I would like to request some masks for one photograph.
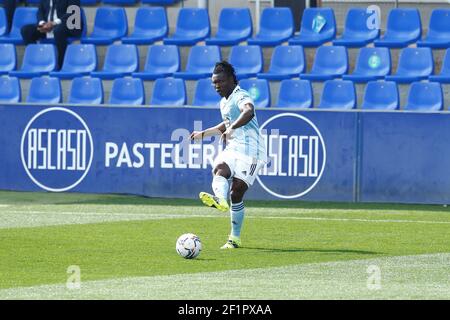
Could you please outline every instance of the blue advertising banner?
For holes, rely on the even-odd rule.
[[[213,126],[222,121],[219,110],[208,108],[166,108],[89,107],[2,106],[0,110],[0,189],[38,191],[136,194],[157,197],[173,197],[196,198],[199,191],[211,191],[212,165],[215,157],[223,147],[218,138],[209,138],[202,143],[189,141],[189,134],[194,130],[200,130]],[[257,115],[267,148],[270,163],[262,169],[258,178],[247,194],[248,199],[292,199],[350,201],[354,200],[355,138],[355,113],[329,112],[289,112],[273,110],[258,110]]]
[[[362,127],[363,127],[361,145],[361,196],[360,200],[364,202],[397,202],[420,203],[437,203],[446,204],[450,203],[450,146],[448,138],[450,134],[450,115],[443,113],[394,113],[361,113]]]
[[[210,137],[201,142],[189,141],[189,134],[194,130],[200,130],[213,126],[222,121],[219,110],[211,108],[130,107],[36,106],[0,106],[0,189],[10,190],[64,192],[137,194],[153,197],[184,198],[197,198],[199,191],[211,192],[212,162],[223,147],[218,137]],[[450,156],[446,137],[450,136],[450,115],[443,113],[371,112],[352,111],[348,112],[311,110],[302,111],[259,109],[257,115],[270,163],[261,169],[258,177],[246,195],[246,199],[269,199],[290,200],[428,203],[450,203],[450,167],[446,161]]]

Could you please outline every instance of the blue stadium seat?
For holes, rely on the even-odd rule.
[[[168,77],[171,76],[180,69],[180,56],[178,48],[176,45],[151,45],[149,47],[143,72],[136,72],[132,73],[132,76],[146,80],[154,80],[158,78]]]
[[[399,110],[399,94],[396,82],[388,81],[369,81],[365,89],[363,101],[362,105],[362,109],[375,110]]]
[[[0,7],[0,37],[6,35],[8,31],[7,20],[4,8],[2,7]]]
[[[248,45],[271,46],[276,46],[288,40],[294,34],[294,22],[291,9],[287,7],[275,7],[271,8],[267,8],[263,9],[260,20],[260,28],[258,34],[254,37],[247,40]]]
[[[262,52],[261,47],[254,45],[243,45],[239,46],[232,46],[229,56],[229,61],[233,66],[236,72],[237,79],[251,78],[249,77],[256,77],[258,73],[263,72],[263,56]]]
[[[62,94],[60,80],[54,77],[42,76],[44,77],[36,77],[31,80],[27,101],[31,103],[51,104],[62,103]]]
[[[333,45],[340,45],[348,47],[363,47],[370,43],[379,38],[380,34],[380,29],[368,29],[367,22],[374,13],[369,11],[368,13],[366,8],[350,8],[347,13],[345,24],[342,36],[340,38],[333,41]]]
[[[130,105],[143,105],[145,102],[145,97],[143,84],[141,79],[139,79],[128,77],[123,78],[118,78],[113,81],[113,83],[109,100],[109,104]]]
[[[441,71],[438,75],[431,75],[429,78],[430,81],[445,83],[450,83],[450,49],[447,49],[446,52],[443,62],[442,66]]]
[[[166,12],[163,7],[146,7],[142,6],[137,10],[134,25],[134,29],[131,35],[121,39],[123,44],[134,44],[138,45],[151,44],[162,39],[168,35],[169,27]]]
[[[210,22],[207,10],[203,8],[181,8],[178,15],[176,29],[174,34],[168,38],[164,38],[164,44],[173,44],[181,46],[193,46],[198,42],[204,40],[210,36]]]
[[[387,76],[384,78],[388,81],[395,81],[399,83],[410,83],[416,81],[427,79],[433,73],[434,69],[434,63],[432,51],[429,47],[423,47],[421,48],[406,48],[402,49],[400,55],[397,69],[396,74]]]
[[[306,80],[291,79],[281,80],[279,92],[278,101],[276,107],[291,108],[309,108],[313,107],[313,96],[312,87],[310,81]]]
[[[336,24],[334,12],[332,8],[306,8],[303,13],[299,35],[293,37],[289,40],[289,44],[294,45],[301,45],[305,47],[317,47],[334,39],[336,35]]]
[[[354,71],[352,74],[342,76],[344,80],[350,80],[356,82],[366,82],[374,80],[381,79],[390,74],[391,70],[391,60],[390,51],[388,48],[378,47],[380,48],[369,47],[365,47],[360,49]]]
[[[251,36],[253,31],[251,14],[249,8],[223,8],[220,13],[217,32],[215,36],[207,39],[205,41],[207,45],[216,45],[229,46],[236,45],[243,41],[247,40]]]
[[[57,62],[56,57],[57,53],[54,44],[29,44],[25,49],[22,64],[20,70],[12,71],[9,73],[11,76],[15,76],[19,78],[31,78],[49,74],[50,72],[55,70]]]
[[[132,72],[137,72],[139,68],[139,59],[138,50],[136,45],[130,44],[113,44],[108,47],[105,56],[103,67],[101,71],[95,71],[91,72],[91,77],[98,77],[102,79],[113,79],[126,76],[131,76]]]
[[[431,14],[428,31],[428,33],[424,39],[417,42],[417,46],[422,47],[429,47],[438,49],[450,48],[450,9],[434,9]]]
[[[422,30],[419,10],[415,8],[395,8],[390,10],[387,22],[387,30],[382,38],[374,41],[375,46],[395,48],[401,48],[406,47],[410,44],[417,42],[420,39]]]
[[[4,75],[7,74],[11,71],[15,70],[17,63],[17,59],[15,47],[13,44],[0,44],[0,75]]]
[[[254,101],[255,103],[255,107],[260,108],[265,108],[270,107],[271,99],[269,83],[266,79],[244,79],[239,82],[240,87],[248,92]]]
[[[313,81],[324,81],[332,79],[337,78],[347,73],[348,69],[348,56],[346,47],[342,46],[321,46],[317,49],[316,53],[312,68],[310,73],[304,73],[300,74],[300,79],[307,79]]]
[[[21,101],[21,88],[19,79],[15,77],[1,76],[0,79],[0,102],[3,103],[17,103]]]
[[[93,29],[92,33],[88,36],[80,38],[82,43],[90,43],[100,45],[109,45],[127,35],[128,31],[128,23],[125,9],[122,7],[115,7],[99,6],[96,10]]]
[[[318,108],[325,109],[352,109],[356,108],[357,99],[356,98],[356,91],[354,85],[352,81],[344,80],[327,80],[324,84],[323,91],[321,97],[321,101]]]
[[[281,80],[290,78],[294,77],[298,77],[299,74],[305,72],[306,64],[303,47],[301,46],[280,45],[275,48],[272,54],[270,67],[267,73],[258,73],[257,76],[258,78],[271,80]]]
[[[161,5],[168,6],[166,5],[171,5],[181,1],[182,0],[141,0],[144,4]]]
[[[97,78],[85,77],[77,77],[72,80],[70,94],[68,99],[68,103],[75,104],[102,104],[104,99],[103,88],[101,79]]]
[[[102,0],[103,4],[121,5],[122,6],[130,6],[135,4],[139,1],[137,0]]]
[[[191,47],[185,71],[179,72],[175,72],[173,76],[177,78],[180,78],[192,80],[201,79],[201,78],[210,77],[212,74],[216,63],[221,60],[221,56],[220,47],[213,45],[215,46],[195,46]]]
[[[153,105],[181,106],[185,105],[187,102],[187,96],[186,92],[185,83],[183,79],[170,78],[160,78],[155,81],[150,104]]]
[[[61,79],[70,79],[84,75],[88,75],[92,72],[96,70],[97,66],[97,57],[95,45],[91,44],[70,44],[67,48],[65,54],[63,65],[60,71],[56,71],[50,72],[50,76],[57,77]]]
[[[411,84],[410,89],[408,94],[407,103],[404,110],[425,111],[439,111],[443,110],[443,96],[442,89],[440,84],[435,82],[415,82]]]
[[[17,7],[14,13],[12,25],[10,33],[4,36],[0,37],[0,43],[5,43],[22,44],[24,43],[22,38],[21,31],[22,26],[29,24],[37,24],[37,15],[38,7]]]
[[[220,104],[221,97],[215,90],[211,82],[211,78],[204,78],[206,79],[201,79],[197,81],[195,92],[192,105],[196,106],[213,107],[219,107],[219,102]]]

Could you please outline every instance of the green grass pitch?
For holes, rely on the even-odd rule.
[[[235,250],[219,250],[225,242],[230,228],[229,215],[204,207],[198,200],[152,199],[135,196],[0,192],[0,299],[185,299],[187,295],[191,299],[450,299],[450,209],[442,206],[381,204],[316,203],[295,201],[246,201],[246,216],[242,232],[243,248]],[[203,249],[198,259],[187,260],[178,256],[175,250],[175,242],[179,235],[189,232],[197,234],[202,241]],[[69,266],[76,266],[79,270],[80,288],[68,287],[73,274],[68,271]]]

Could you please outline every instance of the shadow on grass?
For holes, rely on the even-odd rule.
[[[92,194],[70,193],[27,192],[0,191],[0,204],[26,205],[33,204],[68,205],[136,205],[163,206],[196,206],[200,207],[203,206],[198,199],[153,198],[142,196],[119,194]],[[415,210],[435,212],[450,212],[450,207],[444,207],[440,205],[405,204],[383,203],[362,203],[340,202],[313,202],[294,200],[280,200],[276,201],[258,200],[245,200],[246,206],[256,208],[287,208],[345,210],[371,210],[376,211],[383,210],[408,211]]]
[[[246,247],[242,249],[253,250],[257,250],[263,252],[283,253],[298,252],[307,252],[326,253],[353,254],[374,255],[383,254],[380,252],[367,251],[361,250],[339,249],[325,249],[307,248],[309,249],[301,248],[282,249],[278,248],[264,248],[250,247]]]
[[[200,258],[196,258],[195,260],[200,261],[215,261],[218,259],[206,258],[198,257]]]

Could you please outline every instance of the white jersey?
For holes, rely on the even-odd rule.
[[[255,111],[254,117],[246,124],[234,130],[230,138],[227,139],[227,145],[225,149],[237,153],[244,160],[253,162],[260,161],[267,161],[266,147],[262,136],[259,131],[259,127]],[[254,105],[254,103],[248,92],[237,86],[232,93],[228,98],[229,99],[223,98],[220,102],[220,108],[221,114],[227,128],[238,119],[241,113],[240,107],[242,107],[248,103]]]

